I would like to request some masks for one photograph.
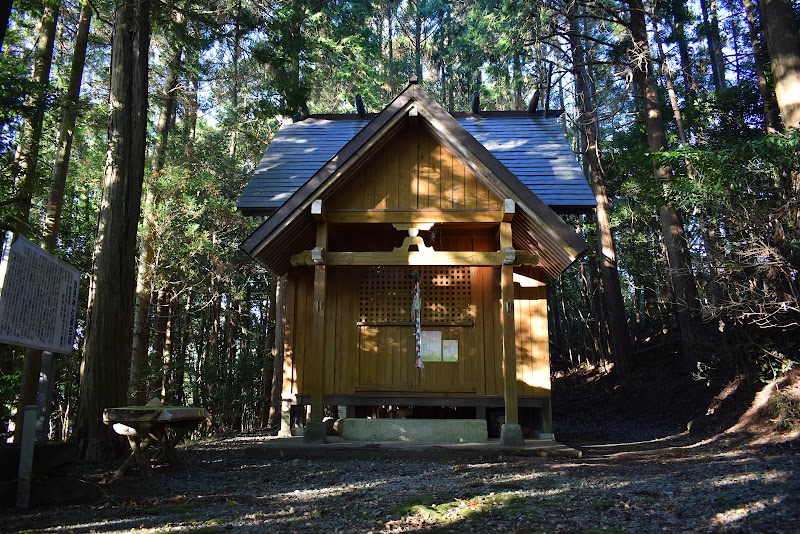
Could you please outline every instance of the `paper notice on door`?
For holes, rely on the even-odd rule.
[[[442,362],[458,362],[458,340],[443,340],[442,345]]]
[[[442,362],[442,337],[440,331],[421,331],[421,358],[423,362]]]

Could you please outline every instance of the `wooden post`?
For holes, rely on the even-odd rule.
[[[326,430],[322,422],[324,409],[323,402],[324,374],[325,361],[324,353],[326,336],[325,331],[325,317],[326,267],[324,263],[324,256],[327,248],[328,228],[324,218],[324,210],[320,201],[314,201],[315,218],[317,219],[315,256],[313,325],[311,345],[311,350],[307,355],[308,359],[304,367],[307,374],[305,381],[308,387],[311,398],[311,408],[310,421],[306,424],[303,441],[311,443],[324,443],[326,439]]]
[[[55,381],[55,376],[56,365],[55,356],[51,351],[42,351],[37,401],[36,441],[45,442],[49,440],[50,422],[50,407]]]
[[[311,422],[322,422],[323,406],[322,402],[324,379],[324,344],[325,336],[324,329],[326,273],[326,266],[318,264],[315,268],[314,287],[314,305],[312,349],[313,359],[313,368],[305,368],[313,373],[313,378],[310,382],[311,388]]]
[[[17,508],[29,508],[32,474],[32,470],[35,442],[35,425],[37,417],[37,405],[28,405],[24,407],[22,420],[24,421],[23,430],[21,438],[20,458],[19,462],[16,503]]]
[[[504,386],[505,420],[501,430],[501,445],[521,445],[523,441],[521,428],[518,422],[518,404],[516,368],[516,354],[514,302],[513,265],[502,265],[501,270],[501,319],[503,342],[503,366]],[[513,248],[511,222],[500,222],[500,249]]]
[[[552,399],[548,398],[545,403],[541,410],[542,416],[542,431],[539,436],[540,439],[554,439],[553,429],[552,424]]]

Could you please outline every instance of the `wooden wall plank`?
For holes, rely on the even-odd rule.
[[[402,130],[367,162],[350,176],[344,177],[344,184],[326,203],[331,210],[376,209],[479,209],[498,208],[502,200],[495,197],[458,158],[444,148],[423,128]]]
[[[299,269],[297,273],[297,288],[295,322],[294,350],[295,372],[295,389],[298,394],[307,393],[307,375],[305,371],[308,366],[308,353],[310,349],[308,338],[313,322],[313,316],[311,302],[313,298],[313,269]]]
[[[337,327],[335,338],[337,339],[336,350],[337,367],[335,371],[337,377],[335,394],[353,394],[355,390],[355,378],[358,362],[359,330],[356,325],[358,305],[358,294],[357,273],[351,269],[331,269],[336,275],[335,282],[338,287],[337,296],[338,300]]]
[[[421,136],[417,147],[419,156],[418,158],[416,195],[416,205],[417,209],[427,209],[429,206],[429,185],[432,177],[431,166],[431,151],[433,147],[426,136]]]
[[[417,163],[417,157],[416,148],[418,135],[411,135],[400,145],[399,150],[402,156],[398,178],[397,209],[409,209],[411,206],[411,195],[412,185],[414,181],[415,170]]]
[[[536,348],[535,357],[534,372],[532,380],[537,395],[544,395],[550,396],[551,390],[549,340],[548,328],[546,287],[536,287],[537,296],[532,311],[532,320],[533,342]]]

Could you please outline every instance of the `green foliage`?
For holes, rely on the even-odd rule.
[[[0,421],[10,421],[17,407],[15,402],[19,388],[19,383],[24,351],[10,347],[4,347],[0,352],[0,359],[2,367],[0,371]],[[8,426],[4,424],[0,426],[0,439],[4,442],[14,434],[8,430]]]
[[[794,431],[800,429],[800,396],[795,392],[778,391],[773,398],[773,419],[776,430],[783,431]]]
[[[175,398],[211,408],[219,431],[256,426],[264,391],[261,384],[267,333],[274,325],[266,310],[275,281],[236,249],[258,223],[241,218],[234,203],[282,121],[305,110],[322,113],[352,112],[354,95],[361,94],[370,113],[380,110],[403,88],[419,62],[423,86],[449,110],[467,111],[473,93],[479,91],[483,110],[520,109],[538,87],[543,108],[551,69],[549,108],[567,107],[564,124],[578,147],[582,138],[574,124],[571,53],[563,46],[567,23],[560,4],[483,0],[455,3],[436,0],[365,2],[286,0],[269,3],[192,0],[180,3],[180,17],[170,9],[155,9],[152,16],[151,119],[154,123],[163,106],[161,88],[174,50],[183,49],[175,124],[170,134],[166,168],[147,178],[157,200],[148,217],[155,231],[154,290],[165,288],[177,297],[178,309],[169,374]],[[690,146],[679,147],[676,124],[663,86],[660,90],[669,146],[657,154],[650,153],[629,76],[630,37],[615,2],[579,3],[580,27],[593,79],[620,277],[637,349],[674,329],[670,285],[657,213],[664,204],[676,205],[683,214],[702,304],[701,316],[712,331],[703,347],[717,357],[707,365],[746,361],[766,374],[783,372],[796,359],[800,257],[800,229],[797,222],[800,133],[763,135],[763,110],[744,31],[731,36],[738,71],[728,73],[732,86],[718,93],[709,86],[706,52],[695,6],[673,1],[657,4],[655,14],[664,37]],[[105,158],[110,28],[99,20],[93,26],[56,254],[85,273],[90,273]],[[593,244],[591,254],[549,286],[550,329],[555,361],[574,363],[595,357],[603,342],[603,314],[591,305],[598,286],[594,222],[587,218],[569,218]],[[4,201],[14,191],[15,151],[30,89],[31,49],[41,3],[21,0],[15,8],[0,58],[0,187]],[[66,3],[63,10],[32,217],[42,220],[64,85],[68,76],[77,3]],[[59,409],[72,414],[78,373],[79,350],[58,386]],[[0,399],[7,412],[15,401],[19,361],[13,360],[0,378]],[[678,52],[683,38],[698,87],[691,99]],[[163,373],[163,356],[152,349],[151,393],[158,394]],[[669,162],[674,172],[670,184],[656,183],[652,166]],[[113,2],[94,2],[103,19],[111,18]],[[448,515],[453,510],[437,505],[425,513]],[[85,310],[88,292],[84,277],[80,310]],[[9,227],[9,206],[2,206],[0,216]],[[86,327],[80,316],[78,347]],[[35,220],[31,234],[35,238],[42,232]]]

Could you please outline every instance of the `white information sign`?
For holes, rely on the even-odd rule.
[[[458,340],[443,340],[442,345],[442,362],[458,362]]]
[[[57,353],[68,354],[72,352],[74,343],[80,272],[21,236],[7,232],[0,265],[0,343],[15,345]]]
[[[442,335],[440,331],[421,331],[421,360],[424,362],[441,362],[442,358]]]

